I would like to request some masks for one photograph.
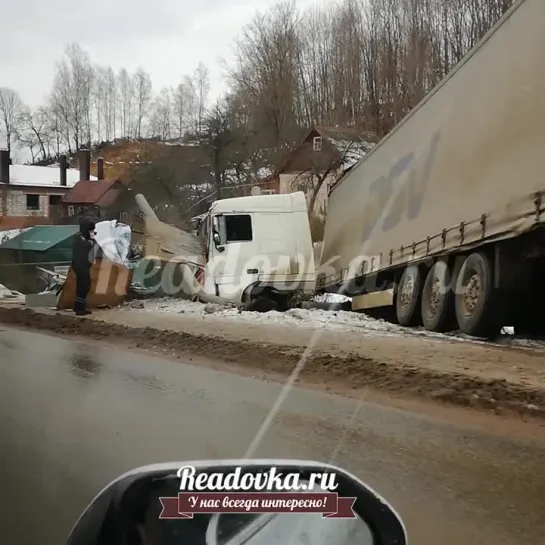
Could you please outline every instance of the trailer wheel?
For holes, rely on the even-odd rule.
[[[455,318],[454,303],[454,296],[451,284],[451,272],[447,263],[443,261],[437,261],[431,268],[427,274],[422,293],[422,319],[424,326],[428,331],[439,332],[453,331],[457,327]]]
[[[423,276],[420,268],[415,265],[411,265],[404,270],[397,288],[396,298],[395,302],[397,319],[400,325],[409,327],[420,325],[422,320],[421,313],[421,296],[422,292]]]
[[[483,253],[479,252],[468,255],[461,268],[456,285],[455,302],[455,308],[456,316],[460,330],[464,333],[473,336],[490,338],[496,336],[501,330],[501,315],[497,306],[497,295],[494,290],[492,269],[489,258]]]

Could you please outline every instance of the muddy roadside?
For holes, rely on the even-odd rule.
[[[326,331],[307,358],[299,382],[315,385],[335,385],[355,391],[371,388],[398,395],[408,395],[505,414],[517,413],[545,417],[545,354],[537,351],[492,347],[465,343],[403,338],[352,338],[336,335],[332,337]],[[283,332],[278,328],[250,328],[245,324],[238,324],[238,330],[231,325],[223,329],[213,322],[200,322],[189,328],[190,321],[179,320],[178,327],[153,314],[131,320],[129,312],[107,312],[94,314],[91,318],[78,318],[68,313],[38,312],[29,309],[0,307],[0,322],[10,326],[30,328],[64,336],[79,336],[144,349],[160,349],[172,355],[192,355],[221,360],[254,370],[288,377],[300,359],[313,332]]]

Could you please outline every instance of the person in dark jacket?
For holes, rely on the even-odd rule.
[[[95,223],[91,220],[83,218],[80,222],[80,231],[75,237],[73,245],[72,266],[76,279],[76,296],[74,308],[76,315],[81,316],[92,313],[86,307],[86,298],[90,290],[91,284],[90,270],[93,262],[94,248],[95,241],[94,236]]]

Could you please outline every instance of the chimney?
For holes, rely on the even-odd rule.
[[[104,159],[102,158],[98,158],[97,161],[97,179],[99,180],[103,180],[104,178]]]
[[[10,155],[8,150],[0,150],[0,183],[10,183],[10,163],[11,165]]]
[[[89,181],[90,177],[90,150],[84,149],[79,150],[79,163],[80,177],[80,181]]]
[[[59,159],[60,175],[60,186],[66,187],[67,185],[67,160],[66,155],[60,155]]]

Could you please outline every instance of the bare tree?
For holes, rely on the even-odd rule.
[[[47,130],[49,133],[49,143],[48,156],[50,157],[59,155],[62,150],[70,149],[69,142],[70,141],[68,128],[65,122],[53,105],[51,99],[49,99],[45,106],[39,109],[47,121]]]
[[[299,15],[294,2],[284,2],[273,7],[271,11],[263,15],[258,14],[251,23],[244,29],[242,37],[237,41],[236,55],[237,63],[235,70],[230,70],[230,78],[233,86],[252,98],[254,109],[254,124],[269,132],[271,141],[277,152],[279,158],[285,148],[292,145],[294,140],[294,129],[297,123],[296,106],[298,102],[299,84],[298,80],[301,42],[300,33]]]
[[[99,142],[102,141],[106,131],[106,110],[105,106],[106,102],[106,93],[107,69],[100,66],[95,66],[94,71],[92,95],[92,101],[95,113],[95,121],[96,137]]]
[[[245,105],[246,124],[250,131],[268,133],[268,141],[277,148],[293,142],[297,127],[318,124],[359,128],[364,131],[371,130],[382,136],[400,121],[476,43],[511,5],[514,0],[341,0],[335,4],[326,4],[299,14],[293,2],[281,2],[265,13],[256,16],[237,41],[235,64],[228,67],[231,89]]]
[[[0,90],[0,133],[6,142],[6,146],[11,155],[13,145],[22,127],[22,121],[25,107],[18,93],[11,89],[3,87]]]
[[[175,89],[173,93],[173,113],[176,123],[176,134],[178,138],[182,138],[184,133],[184,128],[186,127],[187,115],[187,105],[186,101],[187,97],[187,90],[183,83],[180,83]]]
[[[39,108],[33,113],[29,108],[25,108],[21,117],[21,128],[19,134],[19,141],[28,148],[32,158],[32,162],[49,159],[51,156],[51,147],[54,136],[53,130],[48,113],[44,108]]]
[[[105,112],[106,134],[106,140],[111,141],[117,137],[117,114],[118,92],[117,80],[114,72],[112,68],[108,67],[105,77],[104,86],[105,84]]]
[[[186,75],[183,78],[182,83],[185,93],[186,118],[188,129],[189,130],[194,133],[198,133],[199,119],[199,102],[196,88],[193,80],[190,76]]]
[[[133,119],[134,85],[132,77],[123,67],[119,72],[118,77],[119,100],[120,104],[119,112],[120,114],[120,129],[122,137],[130,137],[133,132]]]
[[[91,96],[93,77],[93,72],[88,55],[78,44],[72,43],[65,48],[65,58],[58,62],[51,99],[51,104],[56,114],[61,118],[68,128],[68,147],[78,149],[83,143],[90,144],[91,140]]]
[[[201,62],[200,62],[194,74],[194,87],[196,91],[197,99],[197,132],[201,132],[203,122],[206,110],[210,88],[209,73],[208,68]]]
[[[152,96],[152,85],[150,77],[143,69],[139,68],[136,72],[133,79],[134,84],[135,106],[135,138],[141,138],[142,132],[143,121],[149,110]]]
[[[233,145],[235,144],[235,132],[227,105],[226,101],[219,101],[208,115],[203,119],[202,128],[199,134],[201,145],[208,155],[214,176],[215,188],[218,196],[221,196],[221,189],[226,183],[234,180],[228,180],[227,171],[232,169],[238,179],[239,170],[235,168],[234,153]]]
[[[172,130],[172,91],[168,88],[163,88],[158,96],[155,100],[152,107],[152,112],[150,122],[150,127],[151,135],[159,138],[163,140],[167,140],[171,138]]]

